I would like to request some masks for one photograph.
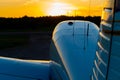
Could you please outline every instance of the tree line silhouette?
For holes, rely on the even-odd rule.
[[[101,17],[99,16],[95,16],[93,17],[89,16],[85,17],[79,16],[50,16],[36,17],[32,17],[24,16],[20,18],[8,18],[0,17],[0,31],[47,31],[52,32],[56,25],[60,22],[66,20],[87,20],[93,22],[99,26],[100,24]]]

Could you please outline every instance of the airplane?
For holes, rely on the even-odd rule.
[[[106,0],[105,6],[104,6],[103,10],[103,14],[101,20],[100,28],[95,24],[91,22],[87,21],[77,20],[71,20],[63,21],[58,24],[54,30],[52,38],[52,40],[50,48],[50,54],[51,60],[47,61],[26,60],[16,59],[14,58],[0,57],[0,80],[119,80],[120,78],[120,30],[119,25],[120,27],[120,0]]]

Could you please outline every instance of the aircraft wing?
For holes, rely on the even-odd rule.
[[[53,33],[52,41],[54,46],[50,53],[51,61],[31,61],[15,59],[11,58],[0,57],[0,80],[50,80],[89,80],[92,73],[92,68],[96,50],[97,46],[98,33],[99,29],[95,24],[88,21],[72,20],[67,20],[69,21],[64,21],[58,24]]]
[[[10,58],[0,57],[0,80],[49,80],[49,61],[29,61],[16,59]]]

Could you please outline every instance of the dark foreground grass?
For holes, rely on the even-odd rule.
[[[20,35],[16,34],[11,34],[13,35],[9,34],[4,35],[6,34],[2,35],[0,35],[0,49],[2,49],[14,47],[27,44],[29,41],[29,36],[27,35],[25,35],[21,34],[23,35],[19,34]]]

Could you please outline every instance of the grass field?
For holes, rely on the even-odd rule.
[[[28,43],[29,39],[29,36],[27,35],[22,35],[24,34],[20,35],[22,34],[17,35],[19,34],[12,34],[14,35],[8,34],[4,35],[6,34],[2,35],[0,35],[0,49],[9,48],[10,47],[14,47],[20,45],[18,46],[23,45],[24,45]]]

